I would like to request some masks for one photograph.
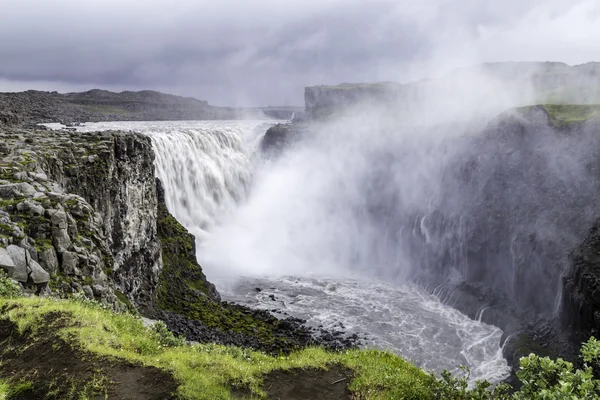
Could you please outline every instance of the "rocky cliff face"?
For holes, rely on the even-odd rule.
[[[597,337],[600,332],[600,220],[591,229],[587,238],[572,253],[569,261],[569,268],[563,279],[564,286],[563,295],[562,323],[573,335],[575,340],[582,341],[593,335]]]
[[[161,251],[156,224],[158,205],[153,163],[154,157],[149,137],[132,133],[114,132],[84,134],[61,131],[36,131],[13,128],[0,131],[3,139],[0,149],[0,211],[2,215],[1,236],[3,268],[14,278],[38,291],[45,290],[48,283],[52,291],[69,293],[82,290],[89,296],[111,304],[127,303],[126,297],[141,307],[151,307],[162,264]]]

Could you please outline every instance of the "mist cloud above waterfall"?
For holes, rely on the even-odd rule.
[[[409,80],[443,72],[453,67],[488,61],[533,60],[537,61],[554,60],[575,64],[593,60],[600,52],[600,3],[594,0],[490,0],[432,0],[420,3],[409,0],[381,0],[370,2],[354,0],[300,1],[246,0],[204,1],[181,0],[175,3],[164,0],[92,0],[83,2],[74,0],[3,0],[0,19],[0,91],[34,88],[65,91],[99,87],[113,90],[134,89],[153,89],[205,99],[216,105],[302,104],[302,88],[307,85],[353,81]]]

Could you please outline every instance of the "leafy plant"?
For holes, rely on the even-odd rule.
[[[157,321],[152,327],[152,331],[157,337],[159,341],[161,346],[166,347],[173,347],[182,346],[186,344],[185,339],[175,335],[167,328],[166,324],[162,321]]]
[[[22,289],[20,285],[6,275],[5,271],[0,270],[0,297],[5,297],[9,298],[21,296],[22,294]]]

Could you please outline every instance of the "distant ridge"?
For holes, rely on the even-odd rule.
[[[150,90],[114,92],[98,89],[93,89],[85,92],[61,94],[57,92],[48,92],[32,90],[14,93],[0,93],[0,116],[17,116],[21,123],[30,124],[54,122],[69,124],[77,122],[94,122],[122,120],[126,121],[159,120],[224,120],[247,119],[290,119],[293,113],[304,109],[296,107],[267,107],[245,108],[220,107],[209,105],[207,101],[173,95]],[[8,120],[15,117],[4,117]]]

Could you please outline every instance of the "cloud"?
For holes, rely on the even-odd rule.
[[[600,52],[600,42],[593,39],[600,36],[600,4],[594,0],[488,0],[430,0],[424,3],[405,0],[379,0],[366,2],[357,0],[292,0],[284,2],[272,0],[177,1],[153,0],[86,0],[3,0],[0,23],[0,90],[48,87],[53,81],[57,89],[100,87],[114,89],[154,89],[206,99],[215,104],[302,104],[303,86],[354,81],[408,80],[438,73],[459,66],[485,61],[530,60],[554,60],[576,63],[588,61]]]

